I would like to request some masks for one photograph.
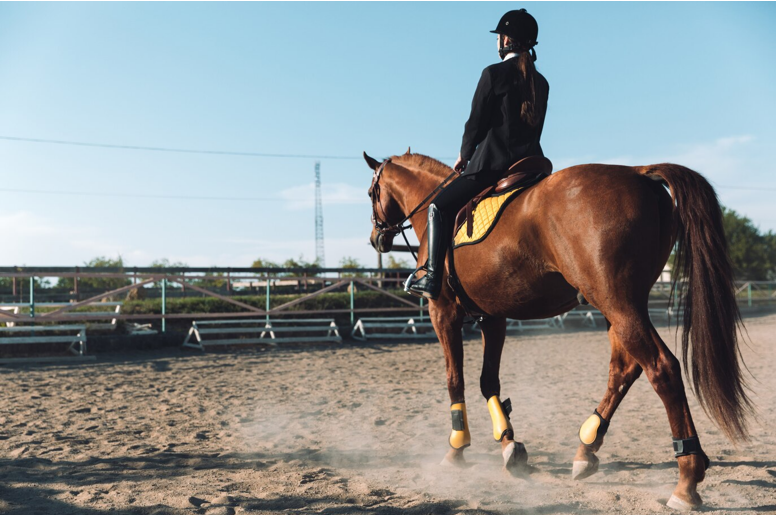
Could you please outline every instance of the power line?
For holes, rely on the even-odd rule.
[[[729,189],[733,189],[751,191],[776,191],[776,188],[766,187],[746,187],[734,186],[720,185],[716,185],[715,188]]]
[[[143,146],[123,145],[73,141],[15,137],[7,136],[0,136],[1,140],[54,144],[76,146],[134,150],[138,150],[181,153],[223,155],[227,155],[255,157],[294,158],[317,159],[348,160],[353,160],[364,159],[360,156],[307,155],[303,154],[282,154],[212,150],[182,149],[176,148]]]
[[[306,154],[279,154],[267,153],[212,150],[183,149],[167,147],[141,146],[97,143],[91,142],[84,142],[35,138],[28,138],[8,136],[0,136],[0,140],[55,144],[62,145],[131,150],[137,150],[178,153],[221,155],[227,155],[251,157],[290,158],[315,159],[346,160],[362,160],[363,156],[310,155]],[[448,160],[454,160],[454,158],[447,157],[437,158],[443,161]]]
[[[138,198],[161,199],[186,200],[206,200],[229,201],[290,201],[291,199],[272,197],[225,197],[203,196],[165,195],[118,193],[90,192],[74,191],[62,191],[23,189],[0,188],[0,192],[41,194],[52,195],[73,195],[99,197]]]

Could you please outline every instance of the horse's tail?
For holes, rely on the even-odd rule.
[[[686,282],[684,301],[679,300],[679,310],[684,303],[682,355],[685,372],[702,407],[731,440],[748,439],[746,418],[754,410],[747,394],[747,387],[742,376],[742,362],[738,345],[737,332],[742,321],[736,300],[732,265],[723,228],[722,212],[714,189],[699,173],[676,164],[659,164],[642,168],[640,173],[661,179],[669,186],[674,205],[674,227],[677,246],[671,298],[680,278]]]

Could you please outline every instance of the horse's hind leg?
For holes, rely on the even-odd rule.
[[[654,389],[663,402],[667,413],[672,434],[679,467],[679,482],[668,502],[669,507],[685,511],[701,506],[702,501],[697,492],[697,486],[704,478],[709,462],[699,443],[685,393],[679,362],[664,343],[651,323],[645,309],[619,315],[611,318],[612,328],[622,346],[641,366]]]
[[[501,441],[504,469],[515,475],[521,475],[527,473],[527,453],[523,444],[515,441],[513,428],[509,419],[511,404],[506,401],[502,403],[500,399],[500,388],[499,371],[506,330],[506,318],[489,318],[479,324],[482,331],[483,341],[483,366],[480,381],[481,391],[487,402],[493,425],[493,435],[496,441]]]
[[[595,411],[582,426],[579,435],[581,442],[573,461],[572,478],[578,480],[588,477],[597,472],[599,461],[595,454],[601,448],[606,430],[614,413],[633,383],[641,374],[642,368],[636,361],[623,347],[611,325],[607,322],[609,336],[611,347],[611,356],[607,389],[605,395]]]

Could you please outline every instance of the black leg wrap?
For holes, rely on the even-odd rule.
[[[452,429],[456,431],[464,431],[464,425],[463,410],[451,410],[452,420]]]
[[[502,408],[507,419],[510,420],[510,416],[512,409],[511,399],[508,398],[501,402]],[[504,437],[510,440],[514,440],[514,433],[513,429],[506,429],[502,432],[501,439],[498,441],[503,441]]]
[[[705,468],[708,469],[710,462],[708,457],[702,449],[699,440],[697,436],[692,436],[686,439],[682,439],[672,438],[674,452],[676,458],[695,454],[703,456],[705,464]]]
[[[597,409],[594,410],[594,414],[598,417],[600,421],[600,425],[598,431],[598,435],[599,437],[603,437],[605,435],[608,430],[609,426],[609,421],[605,420],[597,410]]]
[[[511,400],[512,399],[508,398],[501,402],[502,407],[507,418],[507,419],[511,419],[510,418],[509,416],[512,411],[512,407]]]

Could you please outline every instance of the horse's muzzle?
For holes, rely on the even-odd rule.
[[[394,235],[387,235],[383,233],[378,233],[369,239],[372,245],[378,252],[382,253],[386,253],[392,250]]]

